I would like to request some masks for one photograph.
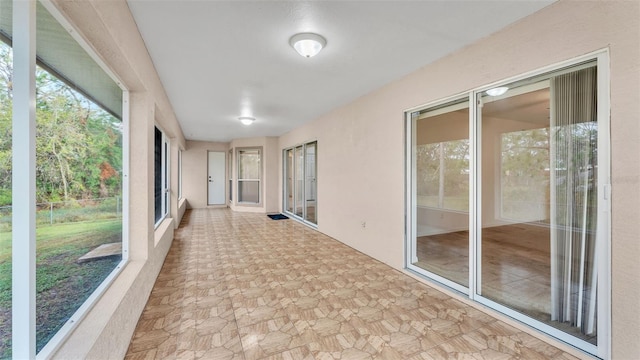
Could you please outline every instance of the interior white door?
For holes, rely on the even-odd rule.
[[[225,152],[208,152],[208,205],[218,205],[225,204]]]

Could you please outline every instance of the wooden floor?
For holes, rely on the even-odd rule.
[[[521,223],[482,229],[482,279],[480,289],[483,296],[540,321],[595,344],[597,337],[582,335],[577,328],[573,328],[566,324],[551,321],[551,294],[550,253],[549,246],[550,240],[549,227]],[[468,287],[469,265],[469,231],[460,231],[450,233],[420,237],[417,241],[417,249],[418,261],[415,265]]]
[[[389,359],[574,359],[574,357],[502,322],[293,220],[272,221],[262,214],[235,213],[225,209],[200,209],[187,211],[139,322],[128,351],[126,359]]]

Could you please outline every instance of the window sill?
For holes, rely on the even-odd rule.
[[[173,223],[173,219],[169,217],[166,217],[165,219],[161,221],[155,229],[154,234],[154,247],[157,247],[158,245],[167,234],[168,233],[172,234],[172,232],[174,228]],[[167,231],[170,230],[169,232]]]

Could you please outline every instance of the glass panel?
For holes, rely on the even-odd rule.
[[[12,254],[11,250],[12,242],[12,109],[12,97],[11,82],[13,65],[11,47],[0,41],[0,359],[6,359],[11,358],[12,314],[12,291],[11,287],[12,281]],[[6,1],[2,1],[3,5],[0,10],[5,10]],[[5,16],[0,16],[1,20]]]
[[[304,192],[304,157],[303,146],[295,147],[295,211],[295,215],[302,217],[303,216],[304,200],[303,196]]]
[[[414,115],[415,142],[413,146],[415,170],[414,175],[416,190],[416,202],[414,210],[416,216],[416,233],[414,237],[415,247],[412,264],[463,286],[468,286],[469,240],[469,125],[468,99],[462,99],[444,105],[424,110]]]
[[[251,180],[238,180],[238,197],[240,202],[249,203],[259,203],[259,186],[260,182]]]
[[[162,133],[156,126],[154,129],[154,204],[155,224],[161,219],[163,215],[162,198],[163,183],[162,178]]]
[[[36,348],[39,352],[43,347],[115,268],[122,259],[122,194],[122,125],[121,121],[45,69],[38,67],[36,71],[36,208]],[[52,16],[38,3],[38,39],[55,21]],[[66,36],[59,45],[47,43],[47,48],[56,48],[64,56],[67,63],[72,65],[75,60],[75,53],[69,53],[64,44],[74,40],[63,29],[61,33]],[[39,46],[45,44],[38,42],[37,53],[41,50]]]
[[[238,154],[239,159],[238,179],[245,179],[260,180],[260,151],[256,149],[250,150],[240,150]]]
[[[232,193],[233,195],[233,186],[232,188],[233,180],[233,158],[232,160],[233,154],[233,150],[231,149],[228,154],[228,159],[229,157],[228,163],[228,167],[229,187],[229,202],[231,202],[233,198]]]
[[[259,193],[260,183],[260,174],[261,170],[260,163],[260,150],[257,149],[238,150],[238,201],[248,203],[259,203],[260,201]]]
[[[179,200],[182,199],[182,150],[178,150],[178,198]]]
[[[596,272],[595,255],[597,204],[597,126],[596,107],[597,99],[596,68],[583,65],[581,69],[567,70],[508,85],[509,89],[503,96],[480,95],[483,104],[480,110],[482,129],[482,187],[481,276],[478,280],[478,292],[483,296],[540,321],[596,345]]]
[[[163,175],[162,179],[163,185],[163,215],[167,215],[169,212],[169,194],[170,196],[169,187],[169,159],[170,161],[169,145],[167,141],[164,141],[163,144]]]
[[[293,176],[294,167],[293,158],[293,149],[289,149],[285,151],[285,172],[286,176],[285,191],[285,208],[287,212],[293,213],[293,187],[294,183]]]
[[[317,205],[316,201],[317,189],[316,174],[317,166],[316,159],[317,147],[317,143],[310,143],[305,146],[305,165],[306,169],[305,174],[306,181],[305,188],[305,196],[306,207],[305,220],[313,223],[317,223]]]

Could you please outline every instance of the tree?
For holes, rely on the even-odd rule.
[[[75,199],[86,199],[119,195],[121,187],[120,175],[122,171],[122,126],[121,122],[85,97],[45,70],[38,67],[36,73],[36,196],[38,202],[52,202]],[[0,206],[11,205],[12,115],[12,59],[11,48],[0,42]]]

